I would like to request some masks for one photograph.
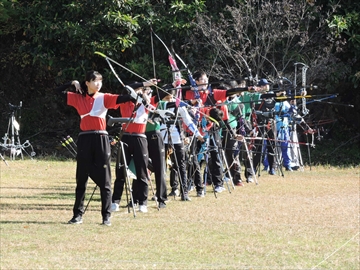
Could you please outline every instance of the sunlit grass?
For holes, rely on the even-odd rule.
[[[1,269],[313,269],[359,269],[359,202],[360,190],[359,169],[340,169],[326,166],[307,168],[302,172],[285,172],[284,177],[262,174],[258,180],[259,184],[248,184],[214,196],[211,187],[207,187],[206,198],[196,198],[194,191],[190,195],[192,202],[184,202],[172,198],[165,209],[158,211],[153,201],[149,201],[149,213],[133,215],[127,211],[125,199],[121,202],[121,211],[113,214],[111,227],[100,226],[101,219],[99,193],[98,189],[91,201],[82,225],[66,225],[72,214],[75,183],[75,163],[71,161],[52,161],[22,160],[9,162],[9,168],[2,162],[0,166],[1,234]],[[86,204],[95,187],[93,182],[89,181]]]

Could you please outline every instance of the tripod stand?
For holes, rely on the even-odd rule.
[[[279,155],[279,146],[276,142],[276,126],[273,120],[270,120],[270,127],[266,125],[259,126],[259,130],[261,134],[261,142],[256,148],[256,155],[257,155],[254,160],[256,164],[254,167],[255,171],[258,167],[258,176],[260,177],[260,171],[261,162],[263,161],[264,155],[267,155],[269,163],[270,169],[274,166],[280,172],[281,176],[285,177],[282,170],[282,164],[281,159]],[[269,156],[272,156],[271,160],[269,160]],[[261,157],[256,157],[259,155]]]
[[[126,201],[129,202],[129,194],[132,207],[133,215],[135,217],[136,217],[135,206],[132,187],[130,179],[136,178],[134,174],[131,171],[127,163],[124,147],[124,142],[121,141],[123,134],[123,129],[121,129],[119,134],[119,138],[117,144],[116,170],[122,171],[123,175],[123,178],[125,181]],[[112,126],[116,123],[128,123],[132,121],[132,118],[114,118],[110,116],[109,117],[107,124],[108,126]],[[128,213],[130,213],[130,205],[128,202]]]
[[[22,102],[20,100],[20,104],[17,106],[9,103],[10,112],[8,126],[7,131],[2,139],[3,139],[3,143],[0,143],[0,146],[4,149],[10,151],[10,159],[15,161],[16,156],[21,156],[21,159],[23,159],[23,151],[31,158],[37,154],[33,150],[32,146],[28,140],[25,141],[25,143],[21,144],[19,135],[20,125],[16,118],[15,114],[18,110],[20,111],[22,106]],[[24,149],[31,146],[31,152],[30,154]],[[21,118],[20,113],[18,118]],[[1,156],[4,161],[6,160]]]
[[[165,126],[166,124],[166,131],[163,138],[165,142],[167,137],[167,143],[165,143],[165,151],[167,154],[170,150],[170,156],[172,164],[170,174],[170,184],[173,188],[176,184],[176,177],[180,186],[180,192],[183,200],[190,200],[186,194],[188,194],[188,186],[186,174],[183,169],[178,165],[185,166],[183,163],[179,164],[178,158],[185,160],[182,144],[178,144],[175,146],[172,139],[171,132],[171,128],[177,128],[175,124],[177,120],[173,121],[166,121]],[[177,195],[174,191],[174,199]],[[177,124],[180,125],[180,123]]]
[[[0,158],[4,161],[7,166],[9,166],[5,159],[0,152]]]
[[[206,141],[206,145],[207,151],[205,154],[205,163],[206,161],[204,172],[204,178],[205,180],[204,187],[206,190],[206,183],[208,175],[212,175],[210,168],[210,163],[212,168],[215,166],[219,166],[220,176],[222,180],[226,183],[229,193],[231,193],[229,182],[231,182],[233,188],[234,188],[234,184],[230,173],[229,168],[223,148],[217,144],[215,137],[215,133],[220,131],[212,127],[208,132],[208,137]],[[214,192],[214,196],[217,198],[216,192],[217,194],[216,188],[213,181],[211,181]],[[212,155],[211,162],[209,160],[209,153],[211,157],[211,153],[216,153]],[[224,178],[228,171],[229,178],[227,179]]]
[[[210,139],[212,140],[214,146],[214,151],[216,151],[218,159],[220,162],[220,167],[222,174],[223,181],[226,183],[229,193],[231,193],[229,182],[231,183],[233,188],[234,188],[234,185],[233,180],[231,175],[229,166],[227,162],[226,156],[223,148],[218,146],[213,135],[210,135]],[[229,177],[227,179],[226,177],[227,173]]]

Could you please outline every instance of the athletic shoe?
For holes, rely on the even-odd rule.
[[[289,171],[293,171],[291,167],[289,166],[284,168],[286,169],[284,170]]]
[[[68,224],[82,224],[83,222],[82,217],[80,216],[75,216],[70,220],[69,219]]]
[[[110,218],[106,218],[108,219],[104,219],[102,223],[102,225],[109,226],[111,226],[111,223]]]
[[[132,201],[129,201],[128,205],[126,207],[134,208],[133,207]],[[134,203],[135,209],[139,206],[138,205],[135,201]]]
[[[243,186],[243,183],[240,181],[234,184],[236,186]]]
[[[147,206],[145,205],[139,205],[139,212],[143,213],[147,213],[148,211]]]
[[[109,211],[114,212],[116,212],[120,210],[119,208],[119,204],[117,203],[112,203],[111,206],[111,210]]]
[[[205,197],[203,189],[202,191],[198,191],[197,193],[197,197]]]
[[[184,201],[191,201],[191,200],[188,196],[188,194],[183,194],[185,195],[181,195],[181,200]]]
[[[215,189],[216,194],[217,193],[220,193],[224,191],[225,189],[225,188],[221,186],[217,186]]]
[[[174,197],[179,196],[179,192],[177,188],[176,190],[172,190],[168,195],[170,197]]]
[[[252,183],[253,181],[253,177],[250,175],[249,175],[246,181],[248,183]]]
[[[276,173],[274,169],[270,169],[269,172],[270,175],[276,175]]]
[[[158,206],[160,210],[161,209],[166,208],[166,203],[164,202],[159,202]]]

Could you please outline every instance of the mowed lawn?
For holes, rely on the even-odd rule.
[[[360,269],[359,248],[359,207],[360,189],[359,168],[344,169],[329,167],[306,167],[304,171],[284,172],[284,176],[271,176],[263,172],[258,179],[258,185],[251,183],[222,192],[215,197],[211,187],[207,187],[205,198],[198,198],[193,190],[190,194],[191,202],[184,202],[172,197],[165,208],[158,211],[154,201],[148,201],[149,213],[136,213],[136,218],[126,207],[126,197],[124,193],[120,211],[113,214],[111,227],[101,226],[100,197],[97,189],[83,218],[85,223],[78,225],[70,225],[66,223],[72,216],[72,208],[74,201],[75,175],[76,162],[72,161],[26,160],[8,161],[9,167],[1,160],[0,169],[1,230],[0,235],[0,269]],[[85,202],[87,204],[95,186],[90,179]],[[153,195],[150,187],[149,199]]]

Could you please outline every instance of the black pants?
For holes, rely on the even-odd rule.
[[[224,133],[223,131],[223,146],[225,154],[227,164],[229,167],[230,174],[232,178],[234,184],[236,184],[241,181],[241,167],[238,155],[235,155],[235,151],[237,150],[238,146],[238,141],[234,139],[231,139],[231,134],[229,131],[225,131]]]
[[[110,217],[111,197],[111,175],[110,158],[111,150],[108,135],[102,134],[85,134],[79,136],[77,143],[77,157],[76,180],[77,184],[75,193],[76,197],[73,212],[74,216],[81,216],[84,212],[84,203],[86,188],[88,180],[89,176],[100,189],[101,201],[102,208],[101,209],[101,213],[104,220]]]
[[[173,147],[173,151],[171,155],[170,156],[172,163],[172,165],[170,173],[170,185],[173,191],[177,189],[179,185],[178,179],[180,179],[180,190],[181,194],[186,194],[188,193],[187,184],[187,174],[185,160],[185,154],[183,142],[179,144],[169,145],[170,144],[165,144],[165,151],[167,152],[169,148],[169,147]]]
[[[262,151],[267,157],[269,165],[269,169],[276,169],[276,162],[274,148],[275,150],[275,143],[274,141],[275,137],[274,133],[272,129],[266,129],[268,128],[263,126],[259,128],[260,134],[260,135],[264,137],[264,139],[269,139],[266,143],[266,148],[264,152],[263,151],[263,141],[256,141],[255,156],[254,154],[253,162],[254,169],[255,171],[264,157],[262,157]]]
[[[203,191],[203,186],[201,172],[200,165],[198,159],[198,150],[200,146],[198,143],[197,139],[194,137],[191,142],[189,150],[189,154],[187,159],[188,169],[188,177],[189,181],[193,181],[195,186],[196,190],[198,193]]]
[[[125,156],[126,160],[126,164],[129,165],[132,158],[134,161],[136,173],[136,180],[134,180],[132,184],[133,196],[134,202],[139,203],[139,205],[147,205],[148,195],[148,185],[149,175],[147,170],[148,162],[148,143],[145,134],[136,134],[132,135],[124,134],[121,140],[123,143],[123,149]],[[112,197],[112,202],[120,203],[121,198],[123,191],[126,178],[125,179],[126,173],[125,169],[121,161],[117,161],[116,172],[116,179],[114,183],[114,189]],[[122,151],[119,148],[118,151]]]
[[[146,132],[147,139],[148,143],[148,147],[149,157],[151,159],[155,177],[156,191],[156,197],[159,202],[163,202],[167,200],[167,188],[165,176],[166,169],[165,164],[165,147],[163,139],[161,135],[160,131],[152,131],[150,132]]]
[[[223,186],[223,169],[221,157],[221,139],[219,134],[218,131],[213,131],[211,135],[210,136],[209,148],[211,161],[209,161],[211,178],[211,181],[215,187],[219,186]]]

